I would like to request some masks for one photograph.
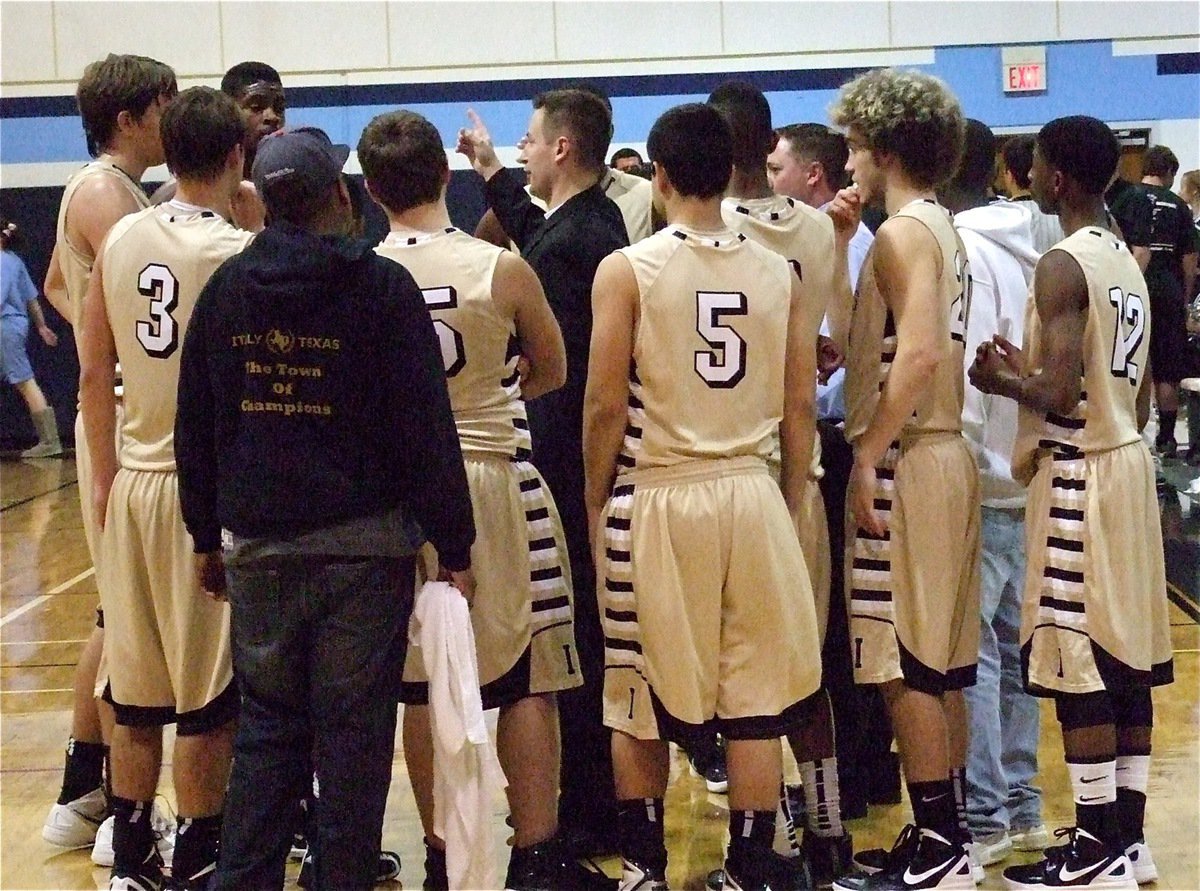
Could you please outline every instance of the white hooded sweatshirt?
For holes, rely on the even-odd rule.
[[[998,201],[957,213],[953,220],[966,247],[972,280],[972,295],[968,321],[964,375],[972,362],[978,345],[998,333],[1016,345],[1023,344],[1024,316],[1034,269],[1040,256],[1033,247],[1030,213],[1020,202]],[[976,457],[980,473],[982,505],[994,508],[1023,508],[1026,496],[1024,488],[1012,478],[1010,466],[1017,428],[1018,406],[1012,399],[983,394],[966,382],[962,429]]]

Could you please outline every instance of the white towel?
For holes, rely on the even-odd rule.
[[[450,889],[497,889],[491,818],[494,796],[507,785],[487,729],[479,691],[479,681],[474,639],[467,602],[457,589],[445,582],[427,582],[417,593],[408,639],[420,647],[429,686],[429,697],[434,753],[434,830],[446,843],[447,874]]]

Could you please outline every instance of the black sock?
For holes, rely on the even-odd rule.
[[[216,862],[218,846],[221,831],[222,815],[218,814],[213,816],[192,818],[178,817],[172,867],[173,877],[187,881],[196,877],[207,867]]]
[[[953,842],[957,837],[957,820],[953,782],[948,778],[944,780],[925,782],[909,782],[907,786],[917,827],[933,830],[947,840]]]
[[[78,741],[71,737],[67,746],[62,788],[57,804],[64,805],[85,795],[103,785],[104,764],[106,748],[103,744]]]
[[[665,871],[667,863],[663,818],[664,804],[662,797],[618,800],[616,824],[621,855],[649,870]]]
[[[1114,850],[1124,850],[1120,825],[1117,802],[1110,801],[1096,804],[1075,804],[1076,821],[1078,828],[1082,829]]]
[[[966,774],[965,767],[951,768],[950,777],[954,794],[955,804],[957,833],[955,838],[951,840],[964,844],[971,842],[972,838],[967,819]]]
[[[142,874],[144,864],[154,845],[151,823],[152,801],[136,801],[115,796],[111,799],[114,818],[113,848],[114,852],[114,872],[126,875]]]
[[[736,810],[731,809],[729,815],[730,834],[729,859],[735,861],[744,856],[754,858],[759,855],[755,853],[773,849],[776,820],[776,810],[764,811]]]
[[[112,811],[112,807],[111,803],[114,796],[112,785],[111,750],[110,745],[103,745],[103,784],[106,797],[109,803],[108,812],[111,816]]]
[[[1146,803],[1146,794],[1126,787],[1118,787],[1117,792],[1116,812],[1121,831],[1121,841],[1124,848],[1134,843],[1144,841],[1144,815]]]

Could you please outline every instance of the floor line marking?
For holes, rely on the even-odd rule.
[[[46,689],[28,689],[0,690],[0,695],[22,695],[51,693],[66,693],[73,692],[73,688],[48,688]]]
[[[95,571],[94,567],[90,567],[74,577],[51,589],[46,593],[11,611],[0,620],[0,627],[4,626],[47,601],[51,596],[61,593],[81,581],[93,575]]]
[[[42,640],[18,641],[6,641],[0,640],[0,646],[10,645],[15,646],[50,645],[61,644],[74,644],[86,642],[88,639],[83,639]]]

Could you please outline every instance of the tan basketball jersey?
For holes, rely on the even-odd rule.
[[[411,273],[421,289],[439,337],[453,413],[464,454],[481,453],[530,460],[530,433],[517,370],[518,350],[514,320],[502,316],[492,298],[492,279],[503,250],[452,227],[432,233],[391,233],[375,251],[402,264]]]
[[[793,272],[780,256],[727,230],[701,232],[675,225],[621,251],[632,265],[639,288],[639,317],[634,338],[627,428],[617,470],[669,466],[693,460],[746,456],[769,457],[783,410],[785,352]]]
[[[1069,417],[1020,407],[1018,433],[1013,459],[1013,476],[1026,484],[1033,477],[1039,457],[1054,450],[1064,457],[1108,450],[1137,441],[1136,395],[1147,369],[1152,317],[1144,279],[1127,247],[1111,233],[1097,227],[1083,227],[1052,248],[1067,252],[1078,262],[1088,284],[1088,316],[1084,334],[1081,402]],[[1039,264],[1026,310],[1024,359],[1026,374],[1037,372],[1041,362],[1041,327],[1034,297],[1041,268]]]
[[[69,320],[76,331],[80,330],[83,299],[86,293],[95,257],[90,252],[71,243],[66,233],[67,212],[75,192],[84,181],[95,176],[111,176],[128,190],[141,208],[150,207],[150,201],[140,185],[108,160],[97,159],[84,166],[70,177],[61,200],[57,222],[56,237],[59,247],[58,260],[71,306],[72,316]]]
[[[912,417],[903,428],[903,434],[960,431],[964,392],[963,369],[966,325],[970,306],[970,278],[966,251],[947,211],[931,199],[919,199],[902,208],[894,215],[914,218],[926,226],[936,240],[941,254],[941,272],[938,280],[939,336],[949,347],[928,383]],[[873,246],[862,268],[852,312],[845,389],[847,413],[846,437],[852,443],[866,431],[873,417],[896,351],[896,331],[894,319],[879,290],[874,271]]]
[[[606,196],[613,200],[620,210],[625,223],[629,243],[633,244],[649,236],[653,232],[652,209],[652,187],[650,182],[642,177],[619,170],[609,169],[601,181],[601,186]]]
[[[112,228],[104,243],[104,299],[125,383],[125,411],[119,459],[123,468],[146,471],[174,471],[175,465],[173,438],[177,402],[176,397],[181,351],[185,330],[200,292],[213,273],[225,260],[241,251],[255,236],[232,226],[213,211],[181,206],[174,201],[121,218]]]
[[[785,196],[774,196],[760,199],[740,199],[726,198],[722,203],[722,217],[731,229],[781,255],[789,264],[800,280],[802,297],[806,304],[819,304],[822,311],[813,317],[819,321],[833,291],[833,266],[835,259],[834,231],[832,221],[826,214]],[[815,437],[810,476],[818,480],[821,475],[821,455],[820,438]],[[811,333],[814,351],[818,332],[815,328]]]

